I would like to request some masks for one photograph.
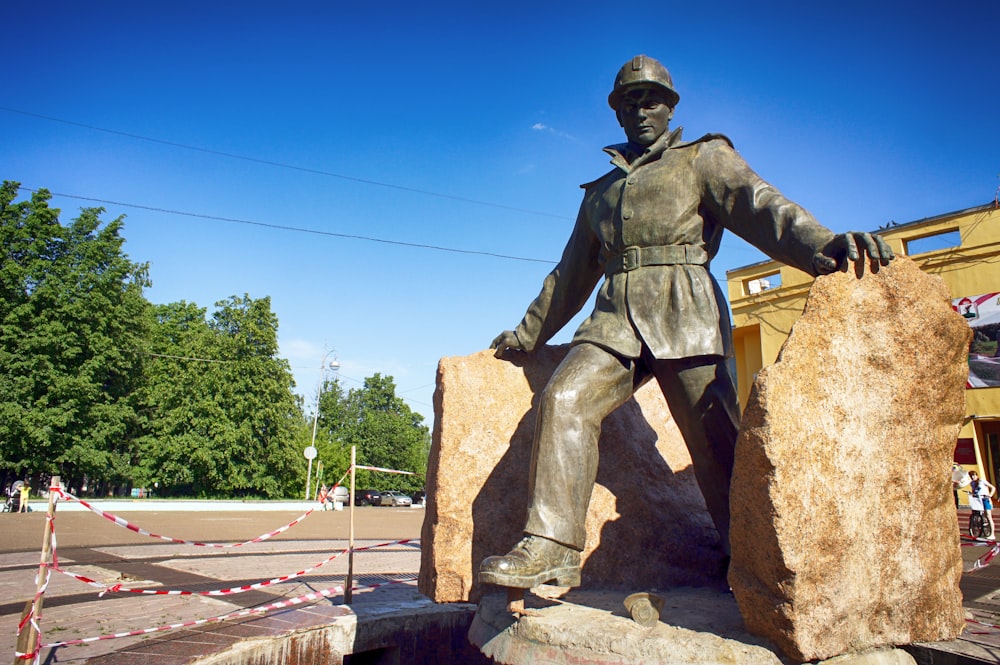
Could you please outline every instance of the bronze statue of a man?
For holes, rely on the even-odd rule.
[[[815,276],[839,270],[849,261],[871,260],[874,270],[893,259],[892,251],[880,238],[864,233],[834,234],[758,176],[736,152],[727,137],[713,133],[691,142],[681,141],[681,130],[667,131],[679,96],[666,69],[657,61],[640,54],[621,67],[608,98],[628,141],[606,148],[614,169],[583,187],[585,192],[574,229],[560,260],[514,331],[504,331],[491,343],[499,358],[507,349],[530,352],[544,344],[582,308],[603,276],[593,312],[577,330],[569,353],[553,374],[539,400],[531,469],[529,506],[524,538],[505,556],[491,556],[481,563],[481,582],[524,589],[554,580],[563,587],[580,585],[580,554],[585,544],[585,518],[597,471],[599,434],[603,419],[626,401],[649,378],[657,380],[690,452],[695,474],[727,555],[729,551],[729,490],[740,417],[735,388],[724,361],[732,351],[731,330],[723,294],[708,270],[726,228],[775,259]]]

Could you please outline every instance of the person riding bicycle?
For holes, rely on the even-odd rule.
[[[988,521],[991,535],[995,533],[995,527],[992,515],[992,497],[997,488],[984,479],[980,479],[977,471],[973,470],[969,472],[971,481],[971,496],[979,499],[982,504],[982,509],[985,514]]]

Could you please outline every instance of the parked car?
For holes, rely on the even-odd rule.
[[[355,506],[363,506],[367,505],[378,506],[382,505],[381,502],[381,494],[378,490],[370,489],[364,490],[355,490]]]
[[[413,505],[425,505],[426,499],[426,495],[425,490],[419,490],[412,495],[412,501]]]
[[[397,491],[387,491],[382,493],[381,498],[381,506],[408,507],[412,505],[412,498]]]
[[[345,505],[349,503],[349,497],[350,495],[348,487],[336,486],[329,493],[329,500],[333,503],[338,503]]]

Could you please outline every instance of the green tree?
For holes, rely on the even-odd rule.
[[[413,472],[413,476],[358,471],[358,488],[399,489],[411,493],[423,487],[430,441],[430,435],[421,415],[413,412],[397,394],[393,378],[377,373],[365,380],[362,389],[352,389],[345,395],[337,382],[327,382],[320,398],[319,424],[330,440],[336,443],[336,455],[343,455],[353,445],[357,447],[357,464]]]
[[[162,494],[195,493],[206,488],[203,479],[212,476],[212,465],[204,463],[207,456],[202,450],[211,448],[211,436],[218,410],[212,403],[211,396],[215,376],[211,369],[214,364],[226,362],[217,358],[213,335],[206,318],[206,310],[194,304],[182,302],[153,306],[151,312],[150,358],[147,364],[146,381],[141,400],[146,435],[141,442],[141,484],[152,487]]]
[[[41,189],[29,201],[14,203],[19,184],[7,181],[0,188],[0,243],[3,253],[0,284],[0,466],[18,473],[58,473],[72,486],[89,479],[98,486],[129,486],[134,462],[137,425],[133,396],[143,373],[140,351],[146,332],[147,303],[142,289],[149,285],[147,264],[135,264],[123,253],[122,216],[102,226],[102,208],[85,208],[68,227],[59,223],[59,210],[48,207],[50,193]]]
[[[144,480],[166,494],[193,494],[199,496],[260,496],[270,498],[294,496],[305,474],[298,443],[303,418],[292,390],[294,383],[287,361],[277,357],[277,318],[271,310],[269,298],[253,299],[246,295],[216,302],[216,311],[206,320],[205,310],[184,302],[155,307],[156,319],[152,339],[157,355],[151,362],[144,403],[149,432],[143,443]]]
[[[320,390],[315,443],[318,453],[318,460],[322,461],[324,468],[322,482],[331,485],[338,482],[350,467],[350,446],[345,425],[347,418],[347,406],[346,395],[338,380],[324,380]],[[311,436],[304,443],[308,446],[311,439],[312,421],[307,422],[307,430]],[[348,482],[346,478],[342,484],[346,486]]]
[[[301,417],[299,406],[293,392],[294,380],[287,360],[278,358],[278,318],[272,311],[270,298],[252,299],[245,295],[217,303],[211,326],[223,345],[223,354],[234,359],[216,399],[222,399],[235,426],[216,444],[229,455],[231,462],[228,486],[235,493],[261,493],[268,497],[287,496],[290,489],[296,485],[301,456],[294,446],[295,430]]]

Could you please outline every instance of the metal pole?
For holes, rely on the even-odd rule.
[[[349,522],[349,544],[348,571],[345,583],[344,598],[345,604],[349,605],[352,601],[354,551],[354,541],[355,530],[354,517],[354,503],[353,499],[355,490],[355,484],[356,446],[352,445],[351,450],[350,480],[351,492],[351,506]]]
[[[321,370],[319,383],[317,391],[316,406],[315,408],[310,447],[315,447],[315,443],[317,431],[318,418],[320,407],[321,396],[324,383],[327,359],[335,351],[331,350],[326,353],[321,362],[320,370]],[[308,468],[305,500],[310,501],[310,485],[312,469],[312,461],[310,458]],[[331,367],[335,372],[339,367],[339,363],[335,360],[331,362]]]
[[[312,460],[311,457],[308,461],[307,479],[307,483],[305,493],[305,500],[308,501],[310,500],[310,483],[312,471]]]
[[[33,599],[27,602],[18,625],[31,613],[31,618],[18,635],[16,651],[25,654],[33,654],[38,646],[38,636],[37,623],[40,619],[43,605],[43,592],[48,581],[49,569],[48,565],[51,561],[52,526],[56,510],[56,503],[60,486],[60,476],[51,476],[48,500],[47,517],[44,527],[43,543],[39,568],[36,580],[36,592]],[[15,657],[15,665],[23,664],[26,660]]]
[[[325,379],[325,368],[326,356],[324,356],[321,365],[320,379],[317,391],[316,406],[315,406],[310,447],[314,447],[316,438],[319,411],[324,377]],[[312,470],[312,459],[309,460],[307,475],[307,481],[305,497],[306,502],[310,500],[310,486]]]

